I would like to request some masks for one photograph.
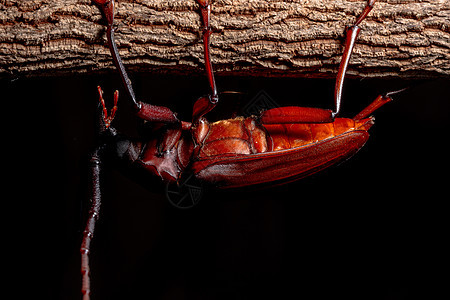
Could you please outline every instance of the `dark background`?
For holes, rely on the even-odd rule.
[[[206,191],[199,205],[190,210],[178,210],[170,205],[159,187],[138,185],[111,167],[105,165],[103,187],[103,208],[93,244],[91,259],[93,299],[320,299],[341,297],[356,299],[435,299],[445,282],[438,272],[448,272],[443,248],[448,237],[448,210],[444,209],[448,196],[448,145],[450,80],[407,81],[403,80],[346,80],[341,116],[352,117],[381,93],[411,87],[375,113],[377,122],[370,132],[371,137],[363,149],[348,161],[308,178],[280,187],[256,191]],[[5,161],[14,167],[6,173],[14,195],[6,201],[18,207],[3,210],[12,219],[5,228],[15,238],[4,242],[17,258],[4,260],[13,266],[5,271],[13,275],[19,284],[18,295],[29,292],[39,299],[80,299],[79,248],[88,206],[89,178],[88,160],[95,143],[97,96],[96,86],[100,83],[111,106],[113,90],[121,85],[116,73],[92,76],[54,77],[34,79],[18,78],[0,80],[4,106],[3,120],[10,119],[4,127],[7,137],[3,145],[8,151]],[[295,105],[332,108],[334,80],[218,77],[220,91],[238,91],[244,94],[222,96],[220,106],[207,117],[211,120],[227,116],[243,107],[263,89],[280,106]],[[184,119],[189,120],[193,102],[207,91],[207,81],[202,75],[185,77],[133,74],[137,99],[169,107]],[[135,135],[138,124],[124,91],[120,88],[119,111],[113,126],[126,134]]]

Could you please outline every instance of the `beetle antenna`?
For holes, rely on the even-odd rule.
[[[95,226],[99,216],[101,204],[100,178],[101,166],[101,160],[102,146],[98,147],[92,155],[90,162],[92,186],[91,195],[91,206],[83,235],[82,244],[80,249],[81,257],[82,290],[83,300],[89,300],[91,291],[90,286],[90,273],[89,258],[91,242],[94,236]]]

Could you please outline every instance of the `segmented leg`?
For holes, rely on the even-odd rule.
[[[211,103],[217,103],[218,99],[218,95],[213,72],[210,51],[210,38],[212,31],[210,26],[211,4],[211,0],[197,0],[200,6],[203,25],[204,26],[203,31],[204,56],[205,62],[205,66],[207,75],[210,85],[211,90],[210,99]]]
[[[261,114],[260,118],[263,124],[301,123],[325,123],[332,122],[340,110],[342,93],[343,83],[352,51],[357,37],[360,31],[359,25],[371,10],[376,0],[368,0],[368,1],[363,11],[354,24],[347,29],[345,48],[338,71],[335,87],[335,92],[334,96],[335,100],[335,107],[334,111],[324,109],[297,107],[283,107],[271,109],[266,111]]]
[[[403,89],[389,92],[384,95],[380,95],[370,104],[359,113],[353,118],[354,121],[358,121],[368,117],[375,111],[382,106],[392,100],[391,96],[402,92],[408,89],[409,88],[405,88]]]
[[[108,45],[116,67],[118,69],[127,92],[133,102],[134,106],[138,109],[140,108],[140,104],[137,102],[132,85],[124,66],[118,51],[114,36],[114,29],[113,25],[114,21],[114,14],[115,0],[93,0],[100,8],[106,19],[107,23],[107,35]]]
[[[210,86],[211,92],[207,97],[203,97],[197,100],[194,105],[193,112],[193,123],[197,123],[200,118],[207,113],[213,109],[216,105],[218,101],[218,94],[213,71],[212,66],[210,51],[210,38],[212,31],[210,26],[211,4],[211,0],[196,0],[200,7],[203,26],[203,42],[204,54],[205,66],[206,72]]]
[[[265,111],[261,114],[260,119],[263,124],[284,124],[307,123],[328,123],[333,122],[333,116],[331,110],[316,108],[302,107],[298,107],[293,106],[289,107],[283,107],[275,108]]]
[[[95,225],[100,213],[101,199],[100,182],[101,160],[100,156],[101,148],[99,148],[94,151],[90,161],[91,167],[92,184],[91,207],[85,229],[83,234],[83,238],[80,250],[81,254],[81,263],[82,285],[82,290],[83,300],[89,300],[91,291],[90,286],[90,278],[89,255],[91,242],[93,238],[95,229]]]
[[[338,71],[335,87],[334,100],[335,98],[335,109],[333,112],[333,117],[337,115],[340,111],[342,94],[343,83],[348,66],[351,55],[358,35],[361,29],[358,26],[372,9],[376,0],[368,0],[366,5],[363,11],[354,24],[347,29],[346,36],[345,48],[340,64]]]
[[[355,121],[359,121],[370,116],[373,112],[385,104],[393,100],[392,99],[392,98],[386,95],[379,95],[376,99],[359,113],[352,119]]]
[[[118,51],[114,36],[114,29],[113,25],[114,21],[114,7],[115,3],[114,0],[92,0],[99,6],[107,21],[107,38],[110,51],[117,70],[118,69],[124,85],[128,94],[132,101],[134,106],[138,112],[138,116],[146,120],[155,122],[172,123],[179,122],[175,114],[171,110],[166,107],[157,106],[137,101],[133,90],[131,81],[129,78]]]

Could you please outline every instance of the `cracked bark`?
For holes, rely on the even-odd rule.
[[[343,48],[344,28],[353,22],[364,6],[365,1],[277,0],[216,0],[212,10],[212,58],[217,75],[234,75],[318,77],[335,76]],[[106,44],[105,30],[99,10],[88,0],[0,0],[0,77],[71,75],[75,73],[96,73],[111,70],[113,66]],[[359,77],[390,77],[413,78],[450,77],[450,2],[446,0],[387,0],[378,3],[361,26],[362,30],[352,57],[348,74]],[[118,0],[116,7],[117,41],[123,60],[130,71],[183,74],[203,74],[203,66],[200,19],[197,12],[197,5],[194,0]]]

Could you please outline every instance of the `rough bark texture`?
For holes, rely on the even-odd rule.
[[[212,17],[212,58],[216,71],[221,74],[269,76],[298,76],[321,77],[335,74],[343,49],[343,35],[345,26],[352,23],[363,8],[365,1],[339,0],[216,0],[213,6]],[[97,7],[88,0],[0,0],[0,77],[31,76],[101,72],[112,68],[112,61],[107,47],[103,20]],[[378,3],[361,26],[362,30],[352,57],[349,74],[365,77],[386,77],[399,76],[405,78],[450,77],[450,2],[446,0],[388,0]],[[118,0],[116,7],[117,41],[121,54],[128,69],[134,71],[183,73],[203,72],[200,20],[195,0]]]

